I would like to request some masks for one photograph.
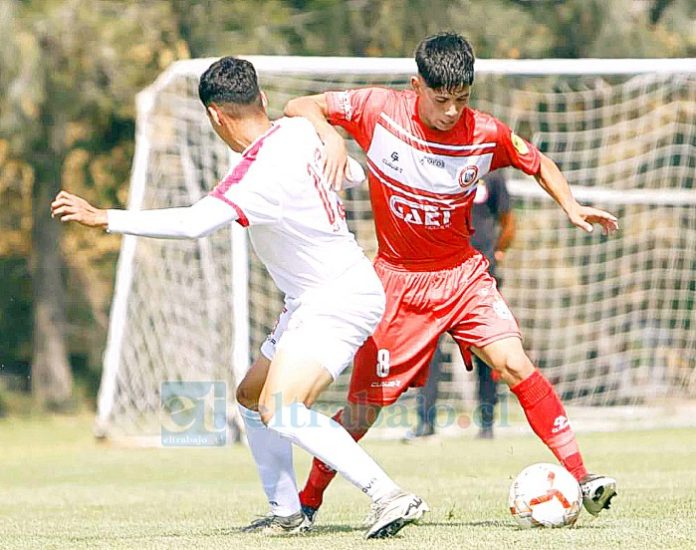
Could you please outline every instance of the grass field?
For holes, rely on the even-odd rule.
[[[696,434],[693,430],[643,431],[580,435],[580,442],[592,469],[618,477],[620,494],[612,510],[595,519],[583,512],[575,529],[518,531],[505,506],[511,476],[528,464],[552,458],[533,437],[510,437],[483,442],[470,437],[446,440],[440,445],[406,446],[398,442],[368,441],[366,447],[402,485],[424,496],[433,510],[420,525],[406,528],[397,538],[385,541],[363,541],[362,518],[369,508],[367,498],[341,479],[331,487],[314,533],[288,538],[240,534],[238,528],[265,511],[265,503],[253,464],[245,447],[194,449],[118,449],[96,443],[90,435],[91,418],[80,416],[0,421],[0,548],[295,548],[299,549],[386,548],[585,548],[696,548]],[[303,480],[309,460],[298,452],[297,468]]]

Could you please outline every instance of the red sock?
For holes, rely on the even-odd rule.
[[[309,506],[316,509],[320,507],[323,501],[323,495],[326,489],[335,476],[337,472],[327,465],[315,457],[312,463],[312,467],[305,486],[299,495],[302,506]],[[358,441],[365,435],[366,431],[354,432],[348,432],[355,441]],[[342,410],[339,410],[332,418],[337,422],[342,425]]]
[[[587,474],[575,436],[570,425],[564,407],[549,381],[536,369],[533,374],[510,389],[517,397],[533,430],[547,446],[566,469],[579,481]]]

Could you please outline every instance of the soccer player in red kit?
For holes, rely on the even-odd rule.
[[[585,508],[594,516],[608,506],[617,489],[615,479],[588,473],[562,403],[548,380],[536,369],[522,348],[520,328],[488,272],[488,260],[471,246],[471,211],[478,179],[496,169],[511,166],[535,177],[540,186],[559,204],[572,224],[590,233],[596,223],[607,233],[617,230],[617,219],[608,212],[579,204],[572,196],[568,183],[554,162],[494,117],[467,106],[474,77],[474,56],[470,44],[458,34],[443,33],[423,39],[415,53],[418,75],[411,78],[412,90],[401,91],[385,88],[363,88],[296,98],[287,103],[285,115],[307,117],[314,125],[326,146],[325,172],[338,185],[346,163],[345,142],[332,125],[343,127],[366,153],[369,172],[369,188],[378,241],[378,252],[374,265],[387,293],[387,309],[373,336],[366,341],[355,357],[347,405],[335,417],[357,441],[375,421],[381,408],[393,404],[408,387],[424,385],[439,336],[447,332],[455,339],[469,367],[472,351],[496,371],[518,399],[534,432],[581,484]],[[316,458],[306,485],[300,496],[306,514],[312,521],[334,472]]]

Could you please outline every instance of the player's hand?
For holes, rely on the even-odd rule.
[[[62,190],[56,197],[51,206],[51,216],[59,218],[63,222],[74,221],[89,227],[97,227],[105,229],[108,225],[107,213],[106,210],[99,209],[93,206],[85,200],[77,196]]]
[[[503,262],[506,254],[504,250],[499,249],[494,251],[494,258],[497,264],[499,264]]]
[[[322,136],[325,147],[325,157],[324,174],[331,187],[336,190],[340,190],[343,182],[348,156],[345,141],[335,130]]]
[[[603,210],[586,206],[577,206],[579,207],[568,213],[568,217],[571,223],[589,233],[593,231],[593,224],[598,224],[602,226],[605,235],[615,232],[618,228],[618,221],[615,216]]]
[[[346,164],[345,171],[341,186],[341,189],[347,189],[359,186],[364,183],[366,176],[365,172],[361,165],[356,160],[349,156]],[[333,188],[335,191],[339,191],[340,189]]]

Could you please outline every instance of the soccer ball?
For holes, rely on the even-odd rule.
[[[567,470],[560,466],[546,463],[538,463],[527,467],[517,476],[511,486],[508,500],[510,511],[517,522],[522,528],[543,527],[551,527],[555,528],[574,525],[580,513],[582,504],[582,494],[579,484]]]

